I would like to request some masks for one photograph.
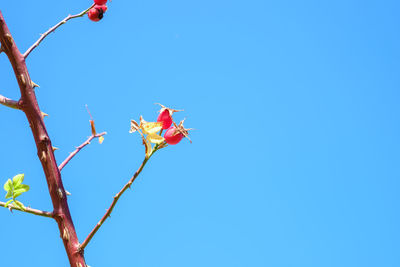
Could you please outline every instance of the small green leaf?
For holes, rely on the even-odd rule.
[[[13,191],[11,190],[9,191],[8,191],[5,197],[7,199],[12,197],[13,193]]]
[[[7,208],[9,204],[14,200],[12,199],[10,200],[9,200],[6,202],[4,207],[6,207]]]
[[[29,186],[27,185],[26,185],[23,184],[19,186],[18,189],[14,189],[13,193],[13,197],[15,198],[19,196],[23,193],[28,191],[29,190]]]
[[[16,189],[24,189],[25,191],[24,192],[30,191],[28,190],[30,189],[29,185],[22,184]]]
[[[17,175],[13,177],[13,184],[14,188],[16,188],[23,182],[24,178],[24,174],[17,174]]]
[[[6,190],[7,192],[11,190],[12,190],[12,184],[13,184],[11,180],[12,179],[8,179],[4,185],[5,192]]]
[[[15,199],[16,198],[22,194],[22,193],[26,192],[25,189],[16,189],[18,190],[14,190],[13,198]]]
[[[14,203],[20,208],[25,211],[26,209],[24,205],[19,201],[18,200],[14,200]]]

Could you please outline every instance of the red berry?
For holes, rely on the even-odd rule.
[[[109,8],[105,5],[95,5],[94,8],[101,9],[103,12],[104,14],[107,10]]]
[[[107,0],[94,0],[94,3],[97,5],[105,5],[107,2]]]
[[[94,21],[98,21],[100,20],[99,15],[99,11],[97,9],[93,8],[91,8],[88,13],[88,16],[90,20]]]
[[[88,15],[89,19],[93,21],[98,21],[102,19],[103,18],[103,14],[107,11],[107,6],[103,5],[95,5],[94,7],[89,10]]]
[[[171,126],[172,122],[172,118],[170,113],[168,109],[164,109],[159,115],[157,119],[157,122],[163,122],[162,129],[167,129]]]
[[[183,139],[184,135],[180,132],[178,131],[176,127],[171,127],[165,132],[164,136],[165,142],[169,144],[170,145],[174,145],[178,143]]]

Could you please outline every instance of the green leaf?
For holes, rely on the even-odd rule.
[[[23,182],[24,178],[24,174],[17,174],[17,175],[13,177],[13,185],[15,189],[17,187]]]
[[[18,200],[14,200],[14,203],[20,208],[25,211],[26,209],[24,205],[19,201]]]
[[[26,185],[23,184],[19,186],[18,189],[14,189],[13,194],[14,192],[13,197],[15,198],[19,196],[23,193],[28,191],[29,190],[29,186],[27,185]]]
[[[9,191],[8,191],[5,197],[7,199],[12,197],[13,193],[13,191],[11,190]]]
[[[30,191],[28,190],[30,189],[29,185],[22,184],[16,189],[24,189],[25,191],[24,192]]]
[[[15,199],[16,198],[22,194],[22,193],[26,192],[25,189],[16,189],[18,190],[14,190],[13,198]]]
[[[6,202],[4,207],[6,207],[7,208],[9,204],[14,200],[12,199],[10,200],[9,200]]]
[[[13,184],[11,180],[12,179],[8,179],[4,185],[5,192],[6,190],[7,192],[11,190],[12,190],[12,186]]]

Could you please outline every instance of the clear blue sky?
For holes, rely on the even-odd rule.
[[[62,170],[65,188],[71,192],[69,203],[79,237],[83,240],[108,207],[114,195],[138,168],[144,153],[139,137],[128,133],[131,120],[143,115],[148,122],[156,118],[157,102],[186,111],[175,115],[178,121],[186,116],[186,126],[197,129],[191,133],[193,144],[186,141],[161,151],[153,157],[131,190],[124,195],[112,215],[86,249],[87,263],[93,267],[137,266],[148,267],[400,267],[399,249],[400,131],[399,122],[400,72],[399,1],[340,0],[336,1],[270,1],[264,0],[222,1],[137,1],[113,0],[103,21],[95,23],[83,18],[69,22],[45,40],[29,57],[27,62],[32,79],[42,87],[36,91],[41,109],[50,115],[46,121],[53,144],[60,148],[55,154],[59,163],[91,134],[85,104],[89,105],[99,131],[109,132],[101,146],[95,141]],[[49,219],[0,209],[1,266],[69,266],[55,222]],[[52,207],[32,136],[24,115],[20,112],[0,106],[0,182],[24,172],[31,190],[20,198],[26,204],[46,211]],[[70,13],[77,13],[91,5],[91,1],[44,1],[2,1],[0,8],[20,49],[24,51],[46,30]],[[0,56],[0,94],[18,99],[19,91],[6,56]]]

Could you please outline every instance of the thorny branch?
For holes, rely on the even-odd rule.
[[[29,208],[30,207],[25,207],[25,210],[24,210],[17,206],[12,204],[9,204],[8,207],[5,207],[6,202],[0,202],[0,206],[3,207],[7,208],[11,211],[14,210],[18,210],[24,212],[36,215],[46,217],[53,218],[53,214],[54,213],[45,211]]]
[[[43,34],[41,36],[23,55],[25,59],[26,59],[31,52],[46,38],[49,34],[53,32],[59,27],[67,22],[68,20],[84,16],[94,5],[94,3],[92,6],[78,14],[74,15],[69,15],[61,21],[47,31]]]
[[[106,132],[103,132],[101,133],[93,135],[93,133],[86,141],[76,148],[76,150],[71,153],[70,154],[59,166],[59,171],[61,171],[70,160],[83,148],[91,142],[94,138],[98,138],[106,134]]]
[[[145,158],[142,163],[138,169],[131,178],[123,187],[113,198],[113,200],[110,206],[99,222],[96,225],[86,238],[82,243],[79,248],[80,251],[83,251],[90,241],[106,220],[111,214],[113,210],[119,199],[126,190],[131,187],[132,184],[141,172],[149,159],[150,159],[153,154],[157,151],[158,147],[157,145],[153,151],[150,156]]]
[[[76,232],[69,209],[65,191],[61,177],[55,158],[50,137],[47,132],[34,90],[34,86],[30,78],[29,72],[27,68],[24,55],[21,54],[7,26],[0,10],[0,42],[13,68],[21,93],[21,108],[25,114],[29,123],[35,142],[37,149],[37,154],[43,168],[53,206],[53,217],[57,223],[69,261],[71,266],[86,266],[83,253],[76,253],[79,246],[79,241]]]

